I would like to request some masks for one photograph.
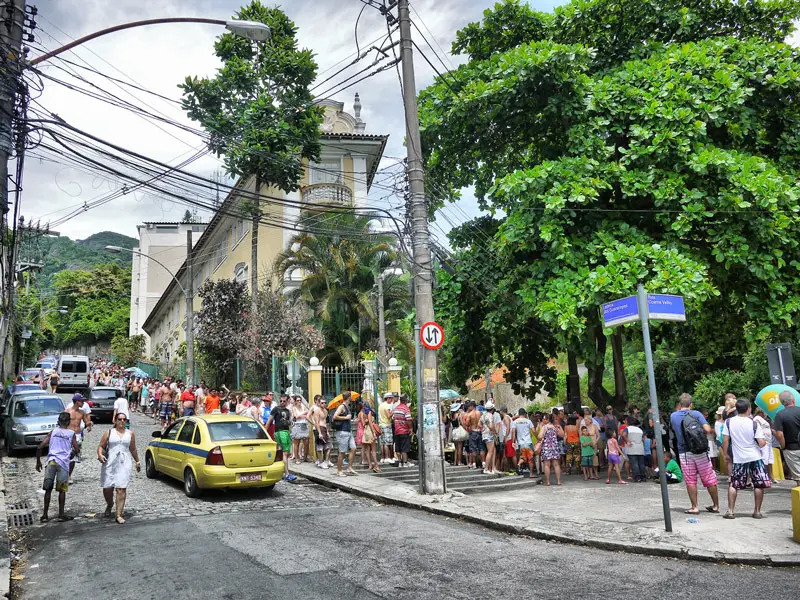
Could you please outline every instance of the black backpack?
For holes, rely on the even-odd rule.
[[[683,419],[682,426],[684,441],[687,451],[693,454],[706,454],[708,451],[708,439],[701,423],[693,414],[687,413]]]

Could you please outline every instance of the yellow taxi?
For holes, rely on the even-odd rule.
[[[276,461],[277,447],[261,424],[249,417],[225,414],[210,414],[181,418],[163,432],[155,431],[145,453],[145,471],[148,478],[155,478],[161,473],[182,481],[186,495],[190,497],[198,497],[203,489],[224,488],[264,488],[271,490],[283,475],[284,466],[282,461]]]

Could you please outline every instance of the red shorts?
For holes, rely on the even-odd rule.
[[[516,450],[514,449],[512,440],[508,439],[505,443],[505,449],[504,453],[505,457],[510,458],[516,458]]]

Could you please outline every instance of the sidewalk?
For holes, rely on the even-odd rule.
[[[673,533],[665,533],[660,491],[657,483],[606,485],[604,480],[585,482],[581,476],[565,476],[561,487],[529,486],[518,490],[465,495],[456,492],[437,496],[423,496],[418,493],[415,484],[403,483],[361,472],[358,476],[338,477],[335,468],[323,470],[310,463],[289,466],[292,472],[324,485],[367,497],[383,503],[424,510],[438,515],[466,520],[489,528],[532,537],[619,551],[704,561],[781,566],[800,566],[800,544],[793,541],[790,498],[793,482],[781,482],[766,493],[763,510],[765,520],[750,519],[753,509],[753,493],[748,490],[739,494],[735,521],[721,518],[727,504],[727,482],[720,483],[721,514],[702,512],[695,523],[687,522],[692,515],[683,514],[690,504],[683,484],[669,485]],[[710,504],[708,494],[700,490],[700,508]]]

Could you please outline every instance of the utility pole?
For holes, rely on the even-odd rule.
[[[409,0],[398,0],[400,39],[400,51],[402,63],[403,98],[405,110],[412,241],[414,263],[414,294],[417,322],[419,326],[434,320],[431,257],[428,223],[428,213],[425,193],[412,46]],[[438,351],[425,351],[420,373],[423,386],[423,396],[417,408],[424,414],[423,430],[418,432],[421,450],[421,457],[424,461],[424,491],[429,494],[440,494],[445,492],[445,480],[440,422],[438,379]]]
[[[11,157],[11,152],[13,144],[13,118],[18,74],[19,74],[25,12],[25,0],[5,0],[0,9],[0,41],[3,45],[2,52],[4,58],[0,84],[0,208],[4,216],[8,211],[8,184],[9,178],[8,163]]]
[[[193,252],[192,227],[187,227],[186,236],[187,251],[186,265],[187,279],[188,279],[185,292],[186,307],[185,309],[187,326],[186,331],[186,384],[190,385],[195,383],[194,346],[194,332],[193,327],[194,323],[193,306]]]
[[[385,325],[384,303],[383,280],[384,274],[382,272],[378,277],[377,283],[378,291],[378,315],[379,337],[379,353],[381,360],[385,362],[387,353]]]
[[[13,134],[13,119],[20,63],[25,14],[25,0],[5,0],[0,3],[0,44],[2,44],[2,69],[0,75],[0,235],[4,236],[3,242],[0,246],[3,276],[0,281],[0,376],[5,376],[5,365],[9,363],[12,348],[10,343],[11,319],[13,312],[13,285],[16,272],[16,245],[6,243],[5,237],[10,230],[8,221],[6,216],[9,210],[9,162],[15,141]],[[17,226],[12,221],[11,226]]]

